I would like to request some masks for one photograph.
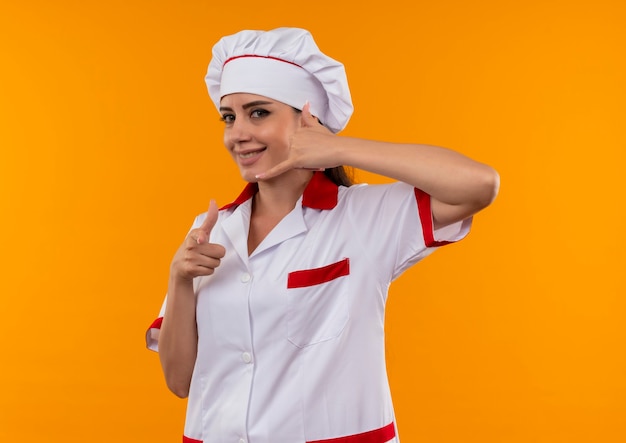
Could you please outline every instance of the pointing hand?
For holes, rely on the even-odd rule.
[[[171,276],[176,279],[191,280],[196,277],[211,275],[219,265],[226,252],[224,246],[213,243],[209,243],[210,234],[218,219],[218,210],[216,202],[211,200],[206,217],[201,226],[198,228],[191,230],[183,243],[175,254],[171,264]]]

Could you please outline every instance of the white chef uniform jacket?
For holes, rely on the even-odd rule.
[[[247,242],[252,197],[258,188],[250,183],[235,201],[220,210],[218,221],[210,234],[210,242],[224,245],[227,253],[213,275],[196,278],[198,343],[197,357],[191,382],[183,441],[190,443],[378,443],[397,442],[394,414],[386,372],[384,341],[385,305],[389,284],[405,270],[440,246],[463,238],[469,231],[471,218],[433,233],[429,195],[404,183],[369,185],[337,186],[319,171],[313,177],[293,210],[275,227],[249,256]],[[158,318],[148,330],[147,342],[149,349],[158,350],[158,331],[167,303],[166,297]],[[192,229],[202,225],[206,213],[196,217]]]

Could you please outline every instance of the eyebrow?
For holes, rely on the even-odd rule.
[[[258,106],[269,105],[273,104],[273,102],[260,100],[250,102],[243,105],[242,106],[243,109],[246,110],[252,107]],[[228,111],[233,112],[232,108],[228,107],[220,106],[220,111]]]

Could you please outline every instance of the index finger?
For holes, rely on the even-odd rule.
[[[219,212],[215,200],[211,200],[208,208],[207,215],[205,219],[199,228],[201,232],[197,239],[198,244],[207,242],[211,232],[217,221]]]
[[[289,160],[286,160],[271,168],[267,171],[257,175],[254,177],[260,180],[269,179],[279,175],[287,171],[288,170],[294,168]]]

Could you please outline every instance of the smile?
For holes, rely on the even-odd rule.
[[[254,165],[258,161],[263,158],[263,154],[267,149],[267,147],[261,147],[263,148],[252,150],[247,150],[235,153],[238,165],[241,167],[250,167]]]
[[[260,153],[265,151],[267,148],[264,147],[264,148],[258,150],[245,152],[243,153],[239,153],[238,156],[242,159],[248,159],[253,157],[256,155],[260,154]]]
[[[264,149],[260,149],[257,151],[245,152],[241,154],[239,154],[239,157],[244,158],[248,158],[253,157],[258,154],[264,151],[265,151],[266,148],[262,148]]]

